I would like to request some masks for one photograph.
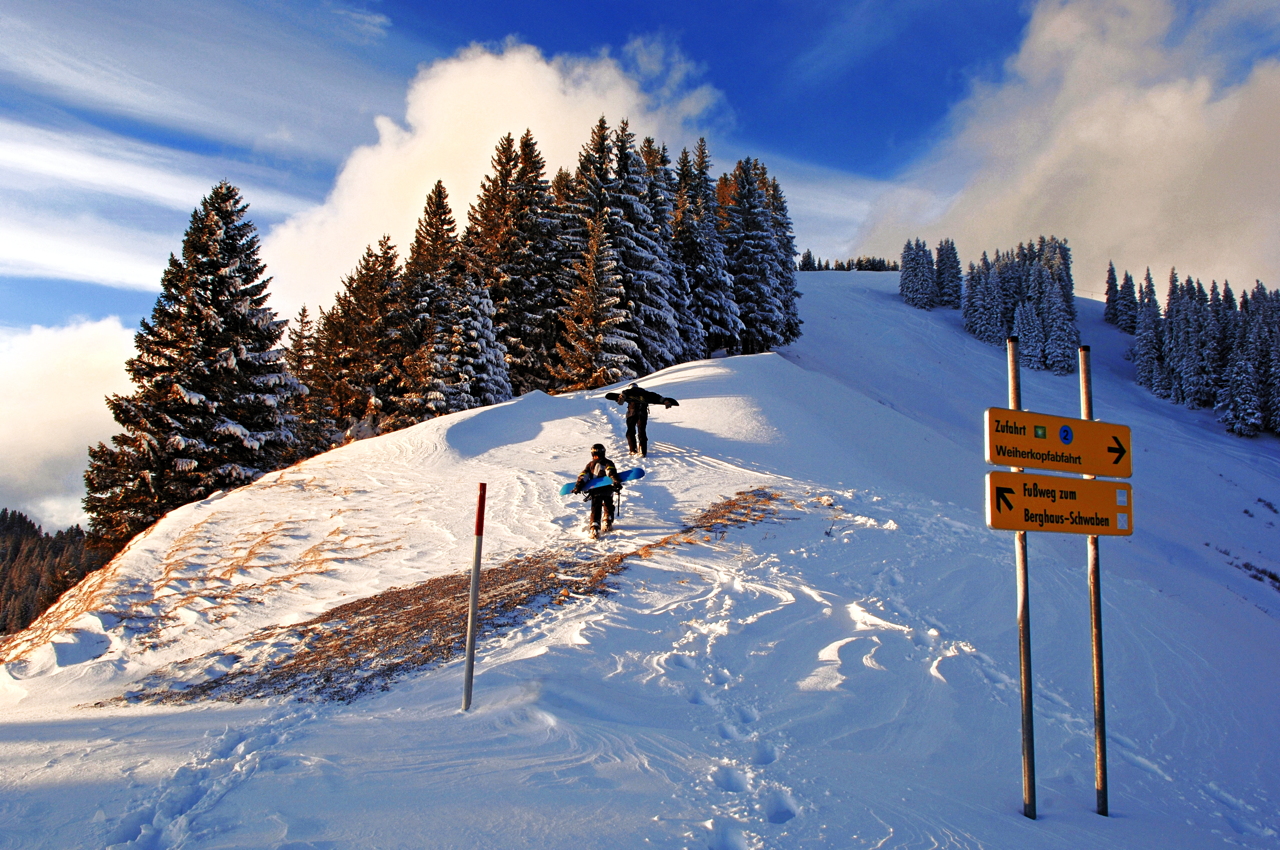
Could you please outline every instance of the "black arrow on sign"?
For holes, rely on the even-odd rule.
[[[1008,496],[1016,492],[1014,488],[997,486],[996,490],[997,508],[998,513],[1002,512],[1004,506],[1006,506],[1012,511],[1014,506]]]
[[[1113,435],[1112,439],[1115,444],[1113,447],[1108,447],[1107,452],[1117,455],[1116,456],[1112,464],[1119,464],[1123,458],[1128,453],[1123,444],[1119,441],[1118,437]]]

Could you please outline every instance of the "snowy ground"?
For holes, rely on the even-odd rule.
[[[0,847],[291,848],[867,847],[1176,848],[1280,846],[1280,741],[1273,730],[1280,698],[1280,593],[1241,569],[1246,564],[1280,573],[1280,443],[1227,437],[1208,413],[1179,410],[1133,386],[1122,334],[1100,322],[1101,304],[1081,301],[1082,330],[1095,355],[1095,415],[1133,428],[1136,534],[1102,541],[1112,818],[1094,814],[1092,698],[1084,537],[1030,535],[1039,820],[1022,817],[1013,537],[983,526],[982,410],[1006,401],[1004,355],[962,334],[954,311],[926,313],[902,307],[892,273],[802,274],[804,339],[783,353],[679,365],[642,382],[682,403],[653,413],[646,479],[627,490],[617,533],[593,546],[603,554],[631,552],[669,537],[711,504],[750,487],[779,494],[777,517],[631,557],[613,592],[549,606],[481,644],[473,711],[460,713],[461,665],[455,661],[403,675],[388,690],[344,703],[282,699],[164,705],[111,702],[162,670],[173,688],[236,668],[264,628],[303,623],[345,602],[468,568],[477,482],[489,484],[485,563],[582,545],[583,504],[555,495],[600,440],[627,465],[620,410],[596,393],[527,397],[339,449],[230,494],[178,510],[0,653]],[[1077,380],[1023,372],[1025,407],[1069,417],[1079,412]]]

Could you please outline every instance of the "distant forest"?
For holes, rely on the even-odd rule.
[[[23,629],[52,604],[62,593],[76,584],[86,575],[104,565],[107,559],[107,553],[86,548],[86,533],[78,526],[51,535],[46,533],[24,514],[0,508],[0,633],[13,633]]]
[[[1266,432],[1280,435],[1280,292],[1268,291],[1260,281],[1236,298],[1229,283],[1212,281],[1208,290],[1199,279],[1180,278],[1175,268],[1171,269],[1162,310],[1149,268],[1140,287],[1127,270],[1119,280],[1113,263],[1108,265],[1104,319],[1136,338],[1129,355],[1136,367],[1136,382],[1159,397],[1192,409],[1213,408],[1228,431],[1248,438]]]
[[[958,252],[952,239],[941,239],[935,254],[921,239],[908,240],[903,249],[899,289],[905,303],[919,309],[945,307],[962,309],[965,330],[986,343],[1002,347],[1009,336],[1018,336],[1020,364],[1030,368],[1068,375],[1076,371],[1079,341],[1070,250],[1065,239],[1041,236],[1006,251],[994,251],[994,259],[984,251],[979,261],[969,263],[967,272],[962,276]]]
[[[817,257],[807,248],[799,258],[798,271],[898,271],[900,267],[897,262],[876,257],[861,256],[846,261],[842,260],[831,261]]]

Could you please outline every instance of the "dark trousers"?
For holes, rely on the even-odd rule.
[[[590,491],[591,512],[590,517],[591,527],[596,528],[601,528],[601,515],[603,510],[605,524],[612,525],[614,519],[615,509],[612,486],[596,488]]]
[[[627,428],[626,435],[630,452],[634,454],[638,452],[643,455],[647,455],[647,411],[627,416],[626,421]]]

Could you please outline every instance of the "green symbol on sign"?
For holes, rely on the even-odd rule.
[[[1043,439],[1047,438],[1047,431],[1046,426],[1040,425],[1034,425],[1034,437],[1038,439]]]

